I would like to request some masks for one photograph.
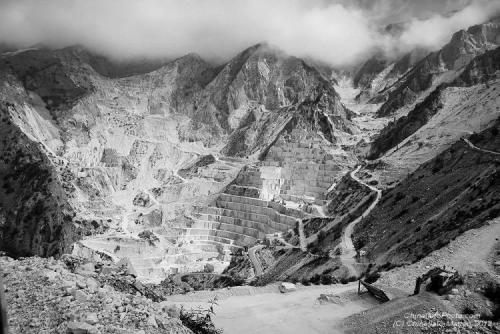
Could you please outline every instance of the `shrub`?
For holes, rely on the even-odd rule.
[[[400,192],[398,192],[395,197],[394,202],[398,202],[404,198],[405,198],[405,194],[404,194]]]
[[[435,174],[441,170],[444,166],[444,161],[442,157],[437,157],[434,163],[434,165],[432,169],[432,173]]]
[[[465,307],[462,311],[462,314],[469,315],[471,315],[475,313],[474,310],[469,307]]]
[[[215,268],[214,269],[214,265],[209,263],[206,263],[204,267],[204,272],[207,273],[213,273]]]
[[[155,242],[159,242],[159,238],[151,231],[147,230],[145,230],[138,234],[138,237],[144,240],[146,240],[153,246],[157,243]]]
[[[323,230],[322,230],[318,233],[317,237],[318,243],[319,243],[325,239],[327,235],[327,233]]]
[[[217,298],[213,298],[215,299],[209,301],[210,306],[206,309],[197,309],[187,310],[182,307],[180,311],[180,315],[179,318],[183,324],[190,329],[193,333],[198,334],[221,334],[222,330],[216,328],[212,320],[212,316],[215,315],[214,309],[214,305],[218,305],[217,302]]]
[[[302,285],[307,286],[309,286],[311,284],[309,280],[307,278],[303,278],[301,281]]]
[[[365,281],[370,284],[374,283],[380,278],[381,274],[377,271],[378,272],[373,272],[368,274],[365,278]]]
[[[329,285],[334,283],[333,277],[329,274],[322,274],[320,279],[321,283],[321,284],[325,285]]]
[[[313,284],[318,285],[320,283],[320,279],[321,279],[320,275],[316,274],[314,275],[310,278],[310,282]]]
[[[484,290],[484,296],[490,300],[495,303],[500,303],[500,284],[496,283],[490,283]]]

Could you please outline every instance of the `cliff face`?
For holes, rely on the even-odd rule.
[[[390,150],[400,145],[406,145],[405,140],[420,130],[425,131],[423,127],[429,123],[433,117],[447,116],[441,120],[441,127],[452,128],[473,131],[481,130],[472,124],[480,118],[484,124],[491,119],[494,120],[496,111],[495,104],[498,94],[495,87],[498,86],[497,72],[500,68],[500,48],[496,48],[474,58],[463,70],[457,79],[450,83],[442,84],[426,97],[424,101],[418,104],[406,115],[385,127],[372,143],[369,158],[373,159],[378,158]],[[476,110],[475,106],[480,100],[484,101],[482,110]],[[471,112],[466,115],[461,115],[461,110],[465,110],[469,105]],[[490,91],[486,95],[484,90]],[[443,134],[448,130],[444,129]],[[481,86],[482,83],[488,84]],[[453,140],[448,139],[451,143]]]
[[[365,62],[356,72],[353,78],[353,83],[354,87],[359,89],[360,91],[356,97],[357,102],[365,102],[373,104],[385,102],[387,93],[396,82],[410,70],[421,60],[429,54],[429,50],[417,48],[407,53],[402,55],[398,58],[394,59],[389,58],[385,55],[381,54],[376,54]]]
[[[462,30],[454,34],[450,42],[444,46],[441,50],[431,53],[412,68],[412,70],[402,77],[391,87],[384,92],[387,97],[387,101],[382,105],[378,111],[378,116],[383,117],[391,115],[404,106],[411,105],[437,82],[448,81],[453,81],[460,69],[467,65],[473,58],[499,46],[500,44],[500,24],[497,18],[496,20],[483,24],[471,27],[466,31]]]
[[[204,110],[216,110],[217,118],[221,120],[220,125],[230,133],[229,141],[224,150],[227,154],[242,156],[254,154],[263,144],[266,139],[262,134],[273,132],[280,127],[280,120],[284,119],[300,106],[310,106],[301,110],[316,108],[320,114],[324,115],[325,121],[333,123],[339,131],[350,133],[355,129],[350,119],[351,114],[342,104],[330,81],[314,68],[306,64],[303,60],[285,55],[265,45],[258,45],[243,52],[225,66],[213,81],[206,87],[202,103]]]
[[[355,88],[361,87],[368,88],[375,77],[377,75],[380,73],[388,66],[389,62],[382,54],[374,56],[364,63],[354,76],[353,80],[353,84]]]

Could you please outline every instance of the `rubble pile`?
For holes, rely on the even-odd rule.
[[[17,260],[2,256],[0,261],[5,289],[9,325],[12,333],[76,333],[80,334],[103,333],[137,334],[158,333],[193,333],[178,320],[179,312],[174,308],[168,307],[147,287],[135,279],[134,275],[129,273],[127,267],[100,263],[96,264],[72,257],[65,256],[60,260],[37,258],[21,258]]]

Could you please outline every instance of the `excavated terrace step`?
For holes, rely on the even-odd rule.
[[[257,238],[243,234],[221,230],[211,229],[189,228],[185,228],[186,234],[184,237],[186,240],[190,236],[200,236],[209,235],[221,237],[232,240],[236,245],[245,246],[253,244],[257,241]]]
[[[218,200],[222,202],[226,202],[239,203],[245,205],[249,205],[252,207],[247,210],[238,210],[240,211],[244,211],[256,213],[261,213],[255,210],[253,207],[259,207],[265,209],[261,214],[265,214],[269,217],[276,214],[287,217],[292,218],[304,218],[304,213],[299,210],[288,208],[277,202],[265,200],[254,198],[223,193],[219,195]]]
[[[259,233],[259,238],[263,238],[267,234],[273,233],[282,231],[269,226],[269,223],[264,224],[264,223],[255,222],[250,220],[240,219],[226,216],[214,215],[208,215],[203,217],[204,219],[195,219],[194,223],[190,228],[199,228],[220,229],[234,231],[227,227],[227,225],[232,226],[243,228],[249,228],[254,230]],[[288,225],[283,225],[283,227],[287,227],[289,229]],[[241,232],[235,231],[241,233]]]
[[[272,234],[276,231],[285,232],[294,227],[288,224],[277,222],[265,215],[255,214],[247,212],[228,209],[213,207],[209,207],[204,211],[208,211],[211,213],[200,213],[197,219],[206,221],[219,222],[239,224],[252,224],[254,228],[265,232],[269,230],[273,231]]]
[[[265,160],[262,162],[262,166],[277,167],[285,168],[290,169],[304,169],[333,172],[336,171],[340,171],[341,169],[338,164],[338,162],[326,163],[321,162],[317,163],[314,163],[310,161],[306,161],[300,162],[296,160],[292,161],[279,161]]]
[[[211,220],[213,221],[204,221],[207,223],[212,223],[210,224],[206,224],[202,227],[198,225],[199,226],[192,226],[189,228],[201,228],[214,229],[231,232],[242,234],[253,237],[257,239],[263,239],[266,233],[258,229],[250,227],[243,226],[232,223],[228,223],[221,221],[227,218],[231,217],[220,217],[220,221]]]
[[[292,217],[281,214],[277,212],[272,208],[234,202],[229,202],[217,200],[217,206],[223,208],[232,210],[248,212],[267,216],[270,219],[279,223],[286,224],[293,228],[295,225],[297,218]]]
[[[201,235],[189,234],[186,234],[182,235],[182,240],[188,241],[193,240],[201,240],[200,237],[204,240],[210,240],[216,242],[217,242],[223,245],[231,245],[233,242],[233,240],[228,238],[223,237],[214,235],[207,235],[209,234]],[[185,231],[188,228],[178,228]]]
[[[235,252],[242,248],[241,246],[235,245],[228,245],[220,243],[215,241],[202,239],[194,241],[192,245],[197,246],[202,246],[201,250],[211,252],[216,252],[220,254],[218,249],[222,246],[224,250],[228,250],[231,252]]]

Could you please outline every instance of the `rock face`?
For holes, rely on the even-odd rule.
[[[410,105],[416,101],[424,93],[437,83],[445,81],[452,81],[456,76],[460,69],[464,67],[475,57],[500,45],[500,22],[498,18],[489,22],[471,27],[466,31],[462,30],[454,34],[450,42],[440,50],[432,53],[423,59],[401,78],[391,87],[382,94],[387,95],[387,101],[379,108],[378,115],[382,117],[391,115],[404,106]]]
[[[453,106],[453,114],[446,117],[454,117],[457,121],[461,120],[461,124],[454,125],[452,120],[447,121],[447,128],[456,128],[465,131],[476,131],[481,130],[473,125],[474,119],[481,119],[482,124],[497,118],[495,103],[497,94],[494,87],[490,90],[485,84],[484,88],[491,92],[484,94],[482,90],[467,87],[472,87],[478,84],[488,82],[487,86],[498,86],[497,72],[500,68],[500,47],[474,58],[465,68],[457,79],[450,83],[445,83],[436,88],[424,101],[419,104],[405,116],[385,127],[372,143],[369,158],[372,159],[379,158],[382,154],[399,145],[422,128],[431,121],[433,117],[438,118],[440,114],[446,115],[448,107]],[[455,108],[465,109],[468,103],[473,109],[478,102],[487,98],[480,114],[473,110],[467,115],[460,115]],[[493,101],[492,105],[488,106],[488,101]]]
[[[429,50],[417,48],[395,59],[390,59],[382,54],[376,54],[365,62],[354,74],[353,81],[354,88],[358,88],[360,91],[356,97],[356,102],[361,103],[366,102],[375,104],[384,102],[386,98],[386,94],[396,82],[417,64],[421,60],[429,54]]]
[[[371,58],[363,64],[361,68],[358,70],[353,79],[353,84],[355,88],[361,87],[368,88],[375,76],[384,70],[388,65],[388,60],[382,55],[376,55]]]

